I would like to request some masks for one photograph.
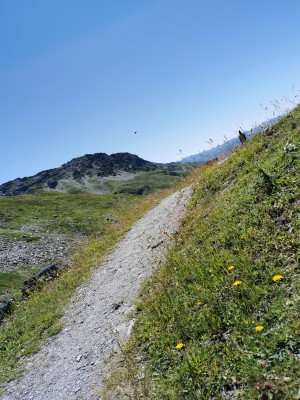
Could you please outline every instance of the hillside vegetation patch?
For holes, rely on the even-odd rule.
[[[120,391],[120,398],[181,400],[198,399],[299,399],[300,333],[299,227],[300,223],[300,107],[287,116],[245,144],[222,163],[202,167],[194,176],[195,190],[192,202],[179,234],[164,266],[156,272],[143,289],[141,302],[137,305],[135,326],[131,342],[123,351],[123,357],[119,365],[119,380],[110,383],[115,393]]]

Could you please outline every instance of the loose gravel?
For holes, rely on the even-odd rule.
[[[166,247],[172,243],[172,235],[177,229],[192,192],[191,188],[185,188],[173,194],[164,200],[135,224],[124,239],[118,244],[104,262],[93,275],[89,283],[78,289],[63,319],[64,327],[60,333],[50,338],[44,346],[38,353],[27,360],[26,370],[19,382],[15,381],[9,382],[2,400],[94,400],[100,398],[95,393],[99,393],[103,376],[104,362],[113,352],[118,351],[118,343],[124,344],[130,335],[134,322],[128,315],[133,308],[142,282],[148,278],[164,257]]]
[[[71,238],[64,235],[45,233],[37,226],[23,226],[17,231],[10,231],[11,238],[0,234],[0,271],[7,273],[20,273],[25,275],[42,268],[52,263],[60,263],[67,265],[71,257],[74,247],[84,240],[83,236],[78,235]],[[16,237],[12,236],[15,232]]]

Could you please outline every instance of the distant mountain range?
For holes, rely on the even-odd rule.
[[[234,138],[229,140],[220,145],[214,147],[209,150],[205,150],[197,154],[191,155],[182,159],[179,163],[205,163],[215,158],[218,158],[229,153],[235,149],[236,147],[242,145],[238,137]],[[277,117],[262,123],[257,127],[252,130],[244,131],[248,139],[251,139],[253,135],[271,125],[277,121],[282,117],[280,116]]]
[[[136,155],[128,153],[118,153],[110,155],[103,153],[96,153],[94,154],[87,154],[81,157],[75,158],[60,167],[43,171],[31,177],[18,178],[0,185],[0,196],[8,195],[31,194],[47,191],[47,192],[76,193],[97,193],[101,194],[112,193],[116,190],[120,192],[125,192],[141,194],[151,191],[157,184],[154,180],[154,172],[157,172],[156,179],[159,179],[162,187],[167,187],[169,183],[174,177],[184,175],[187,168],[178,163],[160,164],[144,160]],[[144,180],[140,178],[137,183],[135,179],[143,173],[145,176]],[[152,172],[152,176],[148,175]]]

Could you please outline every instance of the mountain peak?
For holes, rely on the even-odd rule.
[[[144,171],[151,171],[159,168],[159,164],[144,160],[136,155],[125,152],[108,155],[104,153],[85,154],[84,156],[74,158],[60,167],[39,172],[38,174],[30,177],[19,178],[0,185],[0,195],[13,195],[46,191],[56,191],[66,193],[86,192],[101,193],[106,193],[107,191],[102,183],[105,178],[114,177],[118,175],[130,174],[132,175]]]

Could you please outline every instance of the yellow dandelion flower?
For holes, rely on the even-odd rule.
[[[182,349],[182,348],[184,345],[182,341],[180,342],[176,345],[176,349]]]
[[[274,282],[281,281],[284,277],[281,275],[276,275],[275,276],[274,275],[272,279]]]
[[[242,284],[242,281],[238,281],[240,280],[236,281],[233,283],[233,286],[238,286]]]
[[[197,305],[202,305],[202,303],[203,302],[199,301],[198,300]]]
[[[255,329],[257,332],[260,332],[264,330],[264,327],[262,326],[256,326]]]
[[[235,267],[232,265],[228,267],[228,271],[232,271]]]
[[[173,240],[173,236],[171,235],[169,235],[168,238],[169,240]]]

